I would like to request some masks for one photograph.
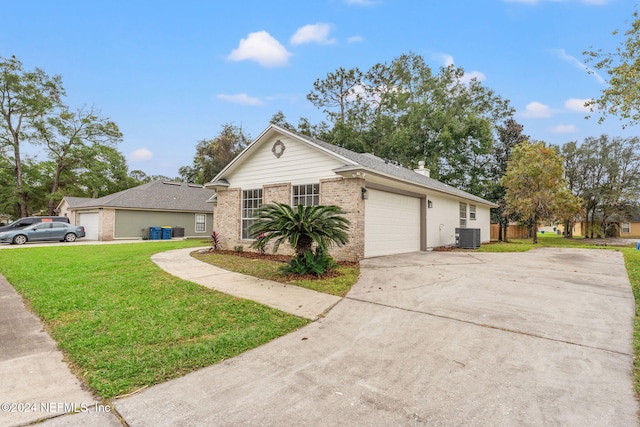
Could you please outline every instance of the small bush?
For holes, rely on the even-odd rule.
[[[312,274],[318,276],[320,276],[337,267],[337,263],[330,256],[320,249],[318,248],[314,254],[312,251],[307,251],[302,255],[296,257],[286,265],[282,267],[281,271],[285,274],[292,274],[301,275]]]
[[[237,245],[239,246],[234,246],[234,251],[240,253],[244,251],[244,247],[241,245]]]
[[[618,227],[615,223],[611,223],[606,227],[605,232],[605,237],[619,237],[620,235],[618,228]]]
[[[220,234],[215,231],[214,230],[211,236],[211,242],[212,250],[216,251],[220,249]]]

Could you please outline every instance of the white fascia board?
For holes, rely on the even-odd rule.
[[[380,177],[393,182],[399,182],[416,187],[427,189],[427,190],[470,201],[476,204],[480,204],[494,208],[498,207],[497,204],[469,194],[472,197],[468,197],[452,192],[447,192],[440,189],[401,178],[358,165],[356,166],[345,166],[332,170],[336,174],[346,178],[355,178],[354,174],[359,173],[363,174],[362,177],[366,180],[366,175],[372,175]]]

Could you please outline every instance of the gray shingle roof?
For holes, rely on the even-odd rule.
[[[93,198],[81,197],[65,196],[64,198],[70,208],[74,208],[84,203],[94,200]]]
[[[285,130],[273,125],[285,132],[290,132],[307,141],[350,160],[364,168],[390,176],[434,190],[463,198],[480,203],[496,206],[495,204],[484,199],[441,182],[435,179],[422,175],[404,167],[397,165],[369,153],[358,153],[308,136]]]
[[[96,199],[87,199],[70,208],[77,209],[82,209],[102,207],[137,209],[196,212],[210,212],[212,208],[206,201],[214,195],[215,191],[207,189],[200,185],[176,182],[154,181],[149,183]]]

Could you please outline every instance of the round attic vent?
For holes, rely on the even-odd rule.
[[[274,144],[272,148],[272,152],[276,158],[280,158],[284,152],[286,148],[284,144],[281,140],[277,140]]]

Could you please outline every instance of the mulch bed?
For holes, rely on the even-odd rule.
[[[433,250],[434,251],[442,252],[459,251],[460,248],[453,246],[442,246],[438,247],[434,247]]]
[[[227,250],[209,250],[210,253],[213,253],[227,255],[232,255],[245,258],[252,259],[257,259],[268,260],[287,263],[293,258],[292,256],[272,254],[268,253],[263,254],[256,252],[235,251]]]
[[[235,251],[225,250],[215,250],[209,249],[208,252],[217,254],[230,255],[251,259],[256,259],[267,260],[285,263],[290,262],[293,258],[292,256],[267,253],[263,254],[256,252]],[[335,270],[330,270],[320,277],[312,274],[301,275],[291,274],[282,276],[283,281],[288,282],[298,280],[315,280],[341,276],[341,273]],[[352,262],[338,261],[339,266],[351,267],[360,265],[356,262]]]

